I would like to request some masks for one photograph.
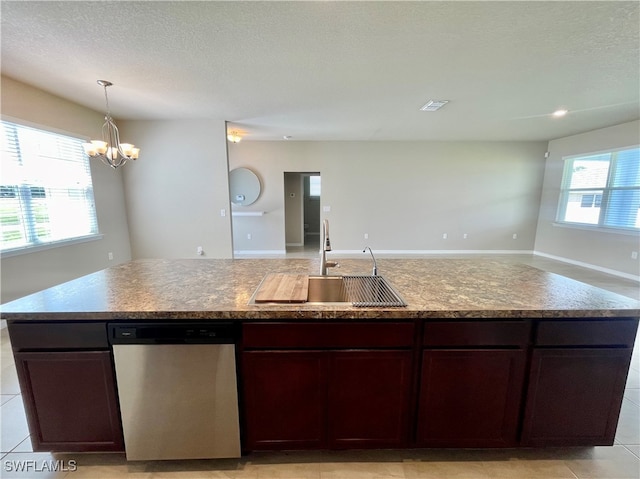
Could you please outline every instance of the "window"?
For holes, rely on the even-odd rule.
[[[321,195],[321,178],[320,176],[312,175],[314,176],[309,176],[309,195],[312,197],[320,197]]]
[[[57,242],[97,235],[98,231],[89,161],[82,148],[83,140],[2,121],[0,125],[2,155],[0,185],[0,219],[2,252],[25,249]]]
[[[564,223],[571,223],[589,225],[600,227],[640,231],[640,147],[622,150],[585,156],[566,158],[557,221]]]

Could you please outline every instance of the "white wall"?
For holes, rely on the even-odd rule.
[[[141,150],[140,159],[126,167],[124,178],[132,253],[133,258],[197,258],[196,251],[198,246],[202,246],[205,258],[232,258],[231,230],[226,143],[226,126],[224,121],[206,120],[181,120],[177,121],[120,121],[120,128]],[[227,213],[223,218],[219,213],[222,209]]]
[[[253,169],[263,181],[263,191],[258,201],[244,210],[266,211],[266,215],[257,217],[234,217],[234,231],[243,231],[233,246],[236,251],[281,251],[285,249],[284,192],[284,171],[319,171],[322,178],[322,206],[332,210],[321,214],[331,222],[331,238],[334,252],[360,252],[366,243],[375,250],[394,253],[441,250],[533,250],[547,143],[541,142],[256,142],[229,145],[229,168],[246,167]],[[253,240],[246,240],[246,233],[251,233]],[[447,233],[448,239],[442,240],[443,233]],[[519,239],[511,239],[515,232]]]
[[[536,252],[577,263],[622,273],[637,278],[640,271],[639,261],[631,258],[631,251],[640,251],[640,235],[636,233],[625,234],[590,230],[554,225],[558,204],[564,163],[563,157],[579,154],[584,154],[640,144],[640,121],[635,121],[611,127],[550,141],[549,146],[550,155],[546,163],[544,181],[535,247]]]
[[[3,303],[31,293],[131,259],[122,178],[121,172],[112,170],[97,161],[91,164],[91,168],[99,227],[103,237],[99,240],[60,247],[37,252],[1,258],[1,299]],[[1,87],[1,110],[3,119],[14,121],[79,137],[100,138],[105,113],[99,113],[3,76]],[[108,252],[113,252],[114,260],[108,261]]]

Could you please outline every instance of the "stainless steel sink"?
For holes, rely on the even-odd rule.
[[[342,276],[310,276],[308,283],[308,302],[316,303],[335,302],[350,302],[347,293]]]
[[[400,296],[382,276],[308,276],[308,294],[306,304],[350,303],[356,307],[402,307],[407,305]],[[254,300],[255,292],[248,304],[256,304]]]

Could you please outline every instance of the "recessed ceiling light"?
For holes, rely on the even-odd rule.
[[[564,109],[558,109],[552,113],[552,116],[557,117],[561,117],[565,116],[568,112],[568,110]]]
[[[429,100],[425,105],[420,108],[421,111],[436,111],[441,108],[450,101],[446,100]]]

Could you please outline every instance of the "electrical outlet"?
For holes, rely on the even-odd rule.
[[[463,239],[467,239],[468,238],[468,234],[464,233],[463,235]]]
[[[247,239],[250,240],[252,239],[252,234],[250,233],[247,234]]]
[[[518,237],[517,233],[514,233],[512,236],[512,237],[515,241]]]
[[[636,251],[632,251],[631,256],[632,259],[637,260],[638,258],[638,252]]]
[[[368,233],[364,233],[364,239],[368,239],[369,237]]]
[[[448,237],[447,233],[443,233],[442,238],[443,239],[445,239],[445,241]]]
[[[226,215],[226,211],[225,209],[221,209],[220,211],[220,215],[221,217],[225,217]]]
[[[202,256],[204,253],[203,248],[202,246],[198,246],[196,252],[196,253],[198,256]]]
[[[115,258],[114,257],[113,252],[108,252],[108,260],[111,261]]]

